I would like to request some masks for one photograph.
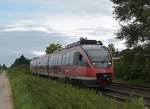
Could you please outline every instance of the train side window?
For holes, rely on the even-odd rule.
[[[59,55],[57,55],[57,65],[59,65]]]
[[[79,57],[79,61],[82,61],[83,59],[83,57],[80,53]]]
[[[70,53],[67,53],[66,56],[66,65],[70,65]]]
[[[57,56],[55,56],[55,67],[57,64]]]
[[[73,65],[78,65],[78,61],[79,53],[78,52],[74,52],[73,57]]]
[[[56,54],[56,63],[55,61],[56,64],[54,65],[58,65],[58,56]]]
[[[84,58],[81,53],[77,52],[76,53],[75,51],[73,60],[74,62],[73,61],[74,65],[86,66],[87,64]]]
[[[66,65],[66,55],[64,53],[62,56],[62,65]]]
[[[52,66],[53,62],[52,54],[49,58],[49,68],[51,69],[53,65]]]
[[[53,57],[49,56],[49,66],[52,66],[52,58]]]
[[[55,64],[55,57],[53,55],[53,67]]]
[[[56,57],[55,55],[54,58],[54,66],[56,66],[56,61],[57,63]]]
[[[67,54],[65,52],[65,65],[67,65]]]
[[[52,55],[50,58],[50,66],[52,66]]]
[[[54,64],[54,56],[52,54],[52,67]]]
[[[63,57],[62,59],[62,54],[60,54],[60,65],[62,65],[62,61]]]
[[[56,64],[61,65],[61,59],[59,54],[57,58],[58,62],[57,60],[58,63]]]
[[[57,55],[57,65],[59,65],[59,55]]]
[[[66,53],[66,57],[65,60],[66,58],[65,62],[66,60],[66,65],[68,65],[68,53]]]
[[[64,53],[64,63],[62,64],[66,65],[66,55]]]
[[[73,53],[69,53],[69,65],[73,65],[73,55],[74,57]]]
[[[54,65],[58,65],[58,56],[56,56],[56,64]]]
[[[87,65],[85,60],[81,54],[79,56],[79,65],[84,66],[86,66]]]

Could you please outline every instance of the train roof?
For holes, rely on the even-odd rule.
[[[100,41],[94,40],[90,40],[82,38],[80,38],[80,40],[72,43],[65,46],[65,48],[61,48],[55,51],[54,53],[56,53],[69,49],[76,47],[79,47],[77,46],[84,48],[90,48],[88,49],[92,48],[96,48],[94,49],[101,47],[107,49],[109,48],[106,47],[102,45],[104,44]]]
[[[79,41],[69,44],[66,46],[65,45],[65,49],[66,49],[74,47],[81,45],[103,45],[101,41],[92,40],[88,40],[83,38],[82,37]]]
[[[89,40],[84,38],[80,38],[80,40],[72,43],[65,46],[65,48],[61,48],[55,51],[54,53],[57,53],[65,50],[79,46],[83,48],[88,48],[86,49],[91,48],[95,48],[95,49],[100,47],[105,48],[107,49],[108,48],[102,45],[104,44],[100,41],[94,40]],[[41,56],[40,57],[36,57],[32,59],[32,60],[40,58]],[[48,55],[44,55],[42,57],[46,56]],[[52,54],[47,54],[50,55]]]

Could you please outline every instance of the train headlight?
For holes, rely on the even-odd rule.
[[[108,62],[108,67],[111,67],[112,63],[110,62]]]
[[[104,74],[103,77],[103,78],[107,78],[108,75]]]
[[[95,65],[97,64],[93,62],[92,64]]]

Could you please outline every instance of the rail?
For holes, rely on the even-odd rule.
[[[136,98],[143,98],[144,103],[146,106],[150,106],[150,87],[146,87],[135,85],[128,84],[124,83],[112,83],[112,86],[110,87],[105,88],[102,93],[107,96],[111,97],[111,98],[123,101],[131,101]]]

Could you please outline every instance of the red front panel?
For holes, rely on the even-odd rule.
[[[64,76],[68,76],[83,77],[96,77],[98,73],[99,74],[108,74],[112,76],[113,76],[113,72],[114,73],[112,68],[92,68],[88,67],[76,66],[61,66],[61,71]]]
[[[76,66],[61,66],[61,71],[63,75],[68,76],[82,77],[86,76],[87,67],[86,69],[86,67]]]
[[[113,72],[113,68],[87,68],[86,76],[90,77],[91,75],[92,77],[96,76],[97,73],[104,74],[108,73],[112,75],[113,75],[114,71]]]

